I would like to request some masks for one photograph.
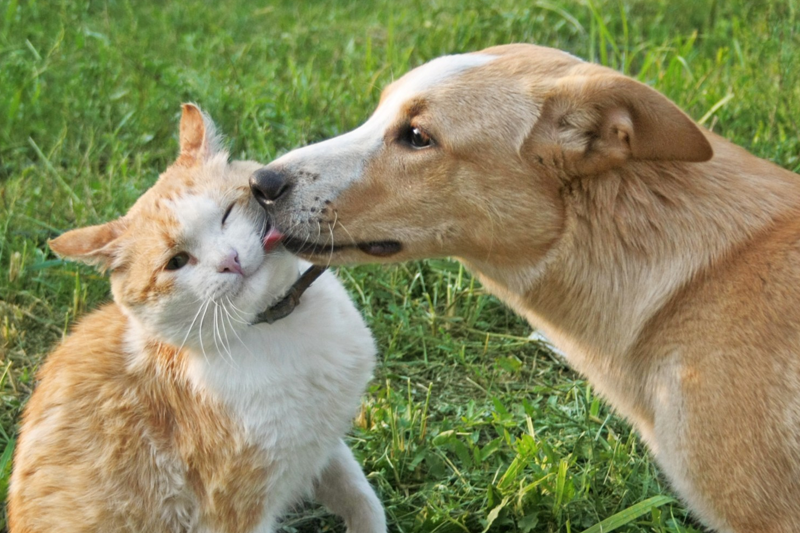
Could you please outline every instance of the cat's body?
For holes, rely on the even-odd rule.
[[[52,243],[58,252],[111,267],[115,302],[85,317],[43,365],[39,384],[26,409],[15,458],[9,501],[10,533],[101,531],[174,532],[272,532],[280,516],[303,497],[313,495],[346,520],[349,531],[372,532],[386,531],[381,506],[342,438],[349,426],[374,365],[375,347],[370,333],[339,282],[330,274],[323,275],[304,295],[295,312],[274,324],[246,325],[255,314],[283,293],[298,276],[300,264],[293,256],[252,234],[263,222],[249,198],[246,183],[256,163],[227,162],[225,154],[216,154],[201,123],[203,142],[192,148],[200,112],[187,106],[181,126],[181,158],[129,212],[122,227],[93,227]],[[149,272],[159,262],[168,266]]]

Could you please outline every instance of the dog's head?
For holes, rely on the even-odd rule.
[[[564,225],[563,189],[576,178],[598,175],[614,168],[643,161],[706,161],[713,155],[708,140],[694,122],[662,95],[647,86],[608,69],[582,61],[564,52],[530,45],[508,45],[476,53],[438,58],[410,72],[386,88],[376,111],[366,123],[347,134],[288,153],[256,173],[251,180],[251,189],[286,237],[285,246],[314,262],[355,263],[447,256],[511,266],[522,259],[530,265],[540,259],[558,238]]]

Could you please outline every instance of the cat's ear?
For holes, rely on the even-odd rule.
[[[180,152],[177,164],[190,167],[201,164],[217,154],[224,152],[221,138],[217,133],[215,125],[208,115],[203,112],[197,105],[190,103],[182,104],[182,111],[179,136]]]
[[[66,232],[56,238],[49,241],[50,248],[61,257],[97,266],[104,270],[113,267],[119,258],[120,248],[118,239],[128,226],[122,218],[109,223],[81,228]]]

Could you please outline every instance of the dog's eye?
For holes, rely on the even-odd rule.
[[[166,264],[165,269],[171,271],[178,270],[185,266],[190,261],[191,257],[187,252],[180,252],[172,257]]]
[[[425,148],[433,144],[431,137],[423,130],[417,127],[409,127],[403,134],[403,140],[411,146],[418,149]]]
[[[232,211],[234,207],[235,203],[231,203],[229,207],[226,210],[223,216],[221,225],[222,224],[224,227],[225,222]]]

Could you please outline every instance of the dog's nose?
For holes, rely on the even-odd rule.
[[[266,209],[272,206],[277,200],[288,192],[291,186],[286,174],[264,167],[255,172],[251,177],[249,182],[252,194],[261,205]]]

